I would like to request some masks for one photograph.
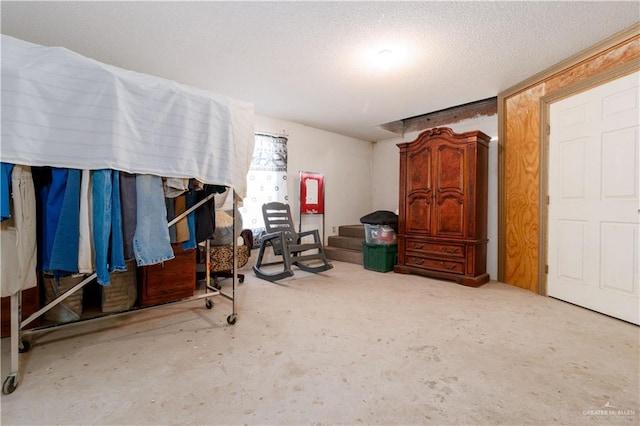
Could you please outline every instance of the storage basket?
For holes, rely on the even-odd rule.
[[[137,298],[137,284],[136,263],[135,259],[126,261],[127,271],[117,272],[110,273],[110,284],[106,286],[101,286],[101,308],[102,312],[116,312],[130,310],[134,305]]]
[[[79,320],[83,310],[83,288],[81,288],[61,302],[44,313],[44,319],[59,323],[74,321]],[[43,282],[44,288],[45,304],[49,303],[86,278],[86,275],[73,275],[71,276],[57,278],[45,276]]]
[[[365,269],[381,272],[387,272],[392,271],[396,263],[397,249],[397,244],[392,245],[374,244],[363,242],[363,257]]]

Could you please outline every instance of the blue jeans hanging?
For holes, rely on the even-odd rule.
[[[48,261],[45,265],[44,270],[52,271],[57,276],[63,276],[78,272],[79,223],[80,189],[81,171],[76,169],[51,168],[52,181],[48,193],[46,211],[46,223],[48,254]]]
[[[98,283],[102,285],[110,285],[110,272],[127,270],[124,258],[122,223],[120,197],[119,172],[108,169],[94,170],[92,175],[93,187],[92,191],[93,201],[93,220],[96,274]]]
[[[138,175],[136,179],[137,221],[133,244],[137,265],[142,266],[155,264],[175,258],[170,242],[166,207],[161,177],[151,175]]]
[[[186,250],[195,249],[197,245],[196,240],[196,220],[195,211],[188,214],[187,218],[190,238],[189,240],[182,243],[182,249],[186,251]],[[194,190],[190,190],[186,195],[186,206],[188,210],[191,207],[196,204],[196,195]]]

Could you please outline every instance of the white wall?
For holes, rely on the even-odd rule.
[[[325,177],[325,244],[329,235],[337,235],[339,225],[359,224],[359,218],[372,211],[370,183],[373,145],[369,142],[317,129],[282,119],[255,114],[255,131],[286,135],[288,151],[288,191],[289,201],[296,226],[299,222],[299,171],[323,173]],[[302,229],[322,229],[322,216],[312,215],[303,215]]]
[[[399,149],[395,144],[415,140],[420,132],[413,132],[402,137],[375,142],[373,146],[372,175],[372,192],[371,197],[373,210],[384,210],[397,211],[399,203]],[[497,215],[498,183],[498,144],[497,140],[498,128],[498,119],[497,115],[479,117],[440,127],[449,127],[459,133],[474,130],[480,130],[493,138],[489,146],[489,172],[488,183],[489,187],[488,200],[488,240],[487,271],[493,280],[497,279],[497,237],[498,219]]]

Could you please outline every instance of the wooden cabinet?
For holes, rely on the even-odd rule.
[[[449,128],[433,128],[421,133],[415,141],[398,144],[400,151],[400,176],[398,250],[398,261],[393,271],[400,273],[413,273],[436,278],[452,280],[464,285],[479,286],[490,280],[486,270],[488,169],[488,146],[490,137],[479,131],[456,134]]]
[[[139,305],[143,307],[165,303],[190,297],[194,295],[196,283],[196,250],[182,251],[181,244],[172,244],[175,258],[155,265],[139,267],[138,288]]]

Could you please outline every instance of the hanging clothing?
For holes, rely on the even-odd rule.
[[[55,213],[59,212],[56,223],[47,228],[53,235],[48,269],[61,276],[67,275],[78,272],[79,222],[80,194],[80,183],[81,171],[76,169],[52,169],[53,180],[49,198],[52,208],[52,220],[55,220]]]
[[[93,214],[92,193],[91,170],[83,170],[81,176],[80,204],[79,221],[80,219],[79,233],[78,271],[85,274],[92,273],[95,269],[94,259],[95,255],[94,251],[93,228]]]
[[[159,263],[175,258],[170,242],[165,201],[162,184],[162,178],[154,175],[138,175],[136,179],[137,221],[133,244],[137,266],[145,266]]]
[[[189,241],[190,237],[187,217],[185,216],[169,227],[170,242],[173,244],[181,243]],[[165,198],[165,203],[167,210],[167,222],[170,223],[178,216],[186,211],[186,195],[179,195],[173,198]]]
[[[171,222],[175,217],[175,206],[173,198],[165,198],[165,205],[167,213],[167,223]],[[175,224],[167,228],[169,229],[170,243],[172,244],[177,243],[177,233],[176,229]]]
[[[187,215],[187,222],[189,233],[189,239],[182,244],[183,251],[197,248],[196,237],[196,216],[195,211],[193,211]],[[191,190],[185,194],[186,208],[188,209],[196,204],[196,195],[194,190]]]
[[[14,165],[7,163],[0,163],[0,221],[4,221],[10,217],[10,196],[11,176]]]
[[[190,237],[187,217],[186,216],[181,219],[174,225],[176,229],[176,242],[180,243],[188,241]],[[186,197],[184,194],[178,196],[174,198],[174,210],[176,217],[182,214],[186,211]]]
[[[213,237],[215,230],[215,197],[214,197],[199,207],[196,211],[196,242],[199,243]],[[227,188],[215,185],[204,185],[204,190],[196,192],[196,198],[198,202],[204,199],[209,195],[213,193],[223,193]]]
[[[133,247],[133,241],[135,233],[137,217],[136,182],[136,175],[124,172],[120,172],[120,193],[122,217],[123,239],[125,260],[134,259],[135,255]]]
[[[16,165],[12,170],[11,181],[13,215],[10,220],[4,221],[0,224],[0,263],[2,267],[0,271],[0,297],[10,296],[20,291],[36,286],[37,282],[36,271],[37,254],[36,231],[36,198],[31,168],[27,166]]]
[[[58,277],[78,272],[80,176],[80,170],[72,169],[43,167],[41,168],[32,168],[33,180],[36,192],[38,257],[37,270],[50,272]]]
[[[93,184],[92,192],[93,198],[93,220],[96,274],[98,283],[102,285],[110,285],[110,279],[109,272],[123,271],[127,270],[124,258],[120,195],[119,172],[108,169],[94,170],[92,174]]]
[[[189,190],[189,183],[190,179],[182,178],[163,178],[163,188],[166,198],[174,198],[180,195]]]

